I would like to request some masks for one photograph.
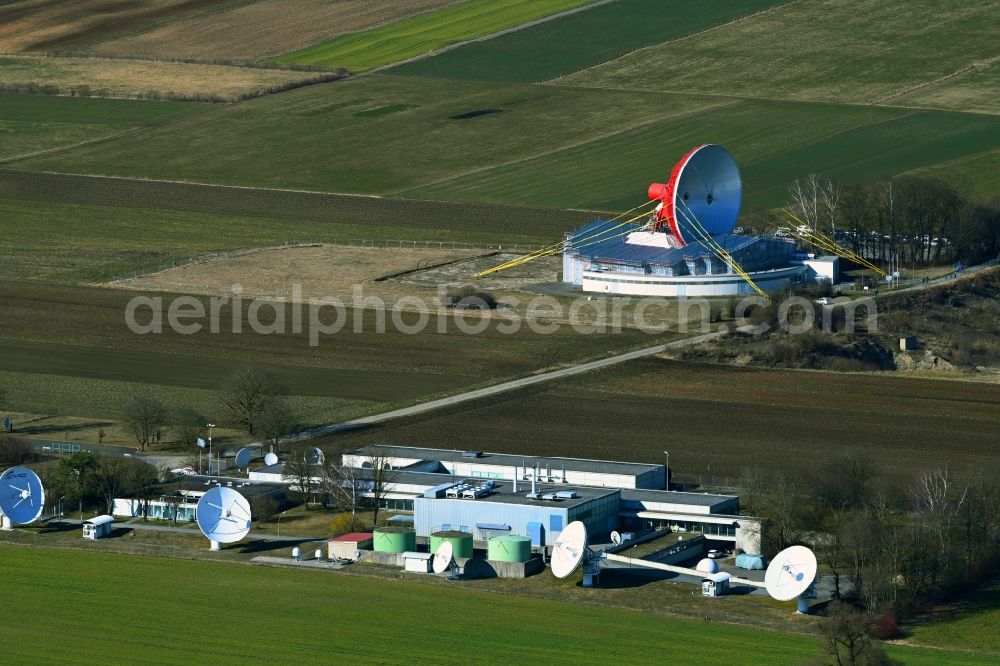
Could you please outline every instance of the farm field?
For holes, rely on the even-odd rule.
[[[115,100],[57,97],[37,95],[20,95],[0,92],[0,160],[115,135],[131,129],[176,119],[211,108],[205,104],[159,101]]]
[[[17,90],[34,85],[62,95],[77,94],[100,97],[136,97],[195,100],[231,101],[261,93],[269,89],[280,88],[316,79],[316,73],[272,69],[124,59],[32,57],[0,57],[0,89]]]
[[[984,201],[989,201],[996,198],[998,190],[996,175],[996,167],[1000,160],[1000,147],[987,151],[935,165],[914,170],[911,174],[936,178],[946,181],[980,199]]]
[[[890,103],[912,105],[920,107],[955,108],[975,112],[1000,114],[1000,56],[996,56],[987,64],[978,64],[968,71],[943,81],[925,86],[892,99]]]
[[[595,0],[467,0],[467,1],[373,29],[343,36],[274,58],[275,63],[337,68],[342,67],[354,72],[364,71],[424,54],[457,42],[476,38],[589,4]]]
[[[741,470],[755,466],[795,475],[808,474],[827,456],[856,454],[869,457],[881,470],[880,477],[887,485],[910,482],[914,474],[940,464],[958,472],[1000,473],[996,433],[1000,425],[1000,398],[996,386],[893,376],[744,369],[647,358],[604,371],[489,400],[340,436],[331,444],[351,448],[369,443],[440,447],[460,442],[470,423],[491,423],[491,428],[477,430],[477,448],[487,451],[660,463],[667,448],[679,482],[719,486],[737,485]]]
[[[971,155],[1000,142],[1000,118],[993,116],[841,105],[588,90],[577,88],[500,83],[492,84],[397,76],[370,76],[254,100],[112,141],[18,163],[18,168],[398,196],[442,200],[486,201],[570,208],[624,210],[637,204],[647,183],[667,176],[670,165],[693,145],[708,141],[726,144],[741,165],[747,207],[781,204],[790,181],[812,171],[853,181],[874,179]],[[995,171],[982,177],[991,183],[998,177]]]
[[[340,35],[399,20],[416,13],[453,3],[457,0],[341,0],[333,3],[323,0],[258,0],[253,2],[230,3],[231,7],[178,19],[136,34],[132,34],[98,44],[92,50],[101,55],[141,55],[151,57],[180,57],[213,60],[252,60],[297,49]]]
[[[391,70],[395,74],[479,80],[538,82],[564,75],[617,58],[633,50],[673,40],[756,12],[780,4],[780,0],[726,0],[707,3],[692,3],[681,0],[620,0],[490,39],[472,43],[429,58],[402,65]]]
[[[75,366],[54,368],[55,374],[43,374],[48,368],[43,365],[29,367],[29,372],[0,371],[0,382],[7,394],[4,409],[60,418],[68,417],[82,425],[53,428],[47,432],[17,430],[26,437],[93,444],[98,441],[98,430],[105,429],[108,435],[105,443],[136,447],[136,441],[125,425],[120,430],[121,435],[116,441],[113,423],[121,419],[124,406],[136,395],[145,395],[160,401],[171,411],[187,408],[210,412],[217,410],[218,401],[217,388],[226,374],[213,374],[182,383],[175,377],[162,378],[174,384],[149,383],[161,379],[159,373],[129,381],[97,378],[92,375],[113,374],[114,368],[101,368],[93,364],[83,368],[78,362]],[[393,403],[380,401],[317,395],[300,395],[292,393],[285,397],[298,425],[307,427],[348,420],[390,408]],[[198,366],[189,359],[164,359],[159,361],[180,361],[184,370],[193,373],[231,371],[234,367],[219,363]],[[219,433],[216,442],[251,441],[244,430],[232,430],[229,436]],[[81,355],[94,355],[104,360],[110,357],[105,349],[81,348]],[[69,372],[91,372],[90,377],[65,374]],[[173,436],[168,428],[164,443],[171,442]],[[37,360],[38,356],[29,354],[23,362]],[[278,368],[284,379],[290,377],[284,368]],[[124,375],[139,373],[125,369]],[[205,389],[196,387],[214,382]],[[303,390],[300,383],[292,390]],[[8,353],[12,347],[6,346],[3,351]],[[0,362],[0,367],[7,367],[8,363]],[[164,366],[153,368],[159,372]]]
[[[788,184],[812,170],[845,181],[865,181],[978,153],[983,147],[1000,143],[1000,123],[994,117],[942,112],[919,112],[869,107],[825,105],[741,99],[693,115],[655,122],[630,132],[577,145],[542,157],[420,187],[407,194],[435,199],[503,201],[527,205],[580,206],[604,210],[627,209],[643,196],[643,184],[667,178],[671,164],[691,146],[704,142],[719,143],[731,150],[740,166],[744,187],[744,206],[778,206],[786,200]],[[981,174],[983,186],[1000,185],[996,171]]]
[[[912,630],[911,642],[926,645],[938,647],[980,650],[1000,656],[1000,638],[994,630],[1000,620],[1000,583],[995,583],[963,597],[947,607],[936,610],[927,621],[916,626]]]
[[[138,293],[121,290],[0,281],[0,306],[5,314],[0,324],[0,371],[15,373],[6,395],[17,411],[108,418],[116,411],[115,402],[88,382],[72,382],[62,388],[52,383],[65,377],[126,384],[99,384],[117,397],[138,384],[208,391],[216,389],[227,375],[248,362],[270,367],[292,394],[366,403],[408,403],[522,375],[575,360],[603,356],[614,350],[650,345],[673,336],[653,336],[629,329],[617,334],[577,336],[567,325],[548,336],[535,333],[525,326],[515,334],[502,334],[495,323],[477,336],[461,332],[449,316],[440,322],[432,315],[423,333],[407,334],[397,328],[388,312],[382,334],[374,310],[345,311],[345,327],[337,334],[320,336],[318,346],[309,346],[309,308],[303,308],[303,333],[293,333],[289,323],[285,333],[257,334],[250,325],[244,301],[242,317],[235,317],[243,333],[234,332],[232,308],[227,304],[219,310],[219,333],[212,333],[206,318],[189,320],[205,324],[201,331],[184,336],[165,325],[162,334],[136,335],[125,325],[125,305]],[[418,317],[414,313],[400,316],[405,324],[413,325]],[[270,308],[264,308],[259,321],[270,322]],[[331,323],[334,315],[327,310],[322,321]],[[350,409],[353,405],[340,402],[334,406]],[[172,295],[159,293],[168,305]],[[364,334],[355,333],[355,320]]]
[[[106,0],[78,0],[72,3],[56,2],[49,0],[23,0],[0,4],[0,52],[9,53],[29,50],[47,52],[81,52],[103,41],[145,30],[164,22],[211,12],[240,4],[240,0],[154,0],[143,2],[118,2]]]
[[[506,635],[520,658],[548,663],[586,659],[614,644],[617,658],[634,663],[670,658],[709,664],[729,662],[737,650],[744,664],[799,663],[819,653],[813,636],[781,633],[731,625],[673,618],[660,615],[462,589],[415,580],[382,580],[357,576],[244,565],[5,545],[3,554],[8,574],[6,652],[12,663],[77,661],[80,654],[106,650],[107,635],[114,635],[116,656],[160,663],[190,663],[203,660],[205,645],[212,644],[215,660],[224,663],[310,660],[320,653],[358,663],[412,663],[464,658],[481,648],[481,635]],[[987,656],[892,646],[891,655],[912,664],[933,664],[944,658],[955,664],[989,664]],[[213,622],[185,626],[183,640],[165,617],[184,617],[193,608],[212,608]],[[243,589],[253,589],[253,604],[226,604],[218,602]],[[295,637],[274,639],[275,617],[296,627]],[[347,623],[337,609],[344,599],[360,599]],[[146,581],[140,593],[134,584],[135,564],[139,563]],[[437,618],[434,632],[423,631],[427,617]],[[158,613],[145,612],[150,598],[156,599]],[[219,626],[240,626],[239,632],[219,631]],[[486,608],[491,612],[469,613],[469,607]],[[32,622],[14,622],[13,613]]]
[[[531,157],[675,115],[695,113],[720,101],[690,96],[643,95],[508,84],[489,85],[447,80],[426,81],[410,77],[366,76],[248,101],[192,119],[181,127],[144,132],[142,136],[65,153],[52,159],[30,163],[32,169],[188,180],[228,184],[311,189],[331,192],[388,193],[500,163]],[[628,107],[628,120],[624,127],[620,122],[621,108]]]
[[[563,231],[593,219],[593,213],[477,204],[444,203],[282,191],[216,187],[192,184],[12,171],[0,171],[0,217],[10,222],[1,251],[0,274],[1,278],[69,283],[102,282],[124,275],[147,271],[210,253],[284,244],[288,241],[330,242],[410,240],[489,244],[548,243]]]
[[[560,79],[560,83],[622,89],[714,93],[737,96],[864,103],[876,103],[919,84],[951,74],[972,63],[997,56],[995,35],[1000,26],[1000,15],[992,5],[961,0],[918,0],[902,3],[887,3],[876,0],[806,0],[685,40],[648,49]],[[960,104],[948,108],[964,110]]]

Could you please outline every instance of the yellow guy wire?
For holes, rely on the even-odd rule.
[[[884,277],[885,272],[869,261],[850,250],[839,245],[827,236],[816,230],[811,230],[807,224],[788,210],[783,208],[783,212],[801,225],[795,231],[806,240],[836,255],[847,258],[863,265],[873,270]],[[803,231],[804,228],[809,231]]]
[[[691,218],[677,207],[677,210],[684,216],[688,223],[702,238],[702,240],[715,255],[721,260],[731,265],[732,269],[741,277],[762,297],[769,300],[767,294],[752,280],[747,272],[736,262],[735,258],[714,240],[692,211],[683,200],[682,202],[690,214]],[[691,220],[693,217],[694,223]]]
[[[472,276],[474,278],[480,278],[490,274],[512,268],[545,256],[560,253],[563,249],[565,241],[560,241],[499,265],[485,270]],[[583,247],[619,237],[618,235],[606,238],[599,238],[621,227],[632,224],[637,220],[647,215],[649,211],[645,211],[634,217],[602,230],[591,234],[575,241],[574,248]],[[634,211],[647,207],[659,200],[651,200],[611,218],[608,222],[612,222]]]

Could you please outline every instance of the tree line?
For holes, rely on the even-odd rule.
[[[950,184],[937,179],[914,176],[904,176],[868,183],[844,183],[812,174],[794,182],[789,190],[786,207],[807,226],[831,236],[840,244],[868,259],[883,262],[897,258],[902,265],[941,263],[960,261],[970,264],[993,258],[1000,254],[1000,198],[986,202],[974,200]],[[778,227],[796,224],[777,211],[763,211],[753,216],[750,226],[759,233],[774,232]]]
[[[762,551],[769,556],[790,545],[801,542],[812,547],[831,578],[834,599],[849,604],[872,618],[884,618],[892,623],[928,609],[932,604],[949,599],[996,573],[1000,560],[1000,479],[973,473],[958,473],[945,467],[929,469],[901,488],[885,484],[877,467],[861,455],[852,454],[830,459],[810,479],[751,470],[744,473],[741,483],[745,509],[762,519]]]
[[[287,399],[287,390],[270,370],[247,365],[227,377],[219,388],[216,409],[225,424],[242,429],[250,435],[256,435],[273,444],[293,430],[298,423]],[[164,436],[171,429],[175,440],[184,445],[194,445],[206,432],[209,419],[201,409],[189,405],[172,411],[160,400],[147,393],[140,393],[130,398],[122,409],[121,420],[135,439],[141,451]]]

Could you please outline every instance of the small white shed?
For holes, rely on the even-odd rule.
[[[726,595],[729,591],[731,575],[724,572],[719,572],[705,575],[702,580],[702,591],[704,596],[718,597]]]
[[[409,572],[422,573],[429,573],[432,569],[433,554],[411,551],[403,552],[404,566],[404,570]]]
[[[108,537],[111,535],[114,518],[109,515],[102,515],[86,520],[83,524],[83,539],[95,540]]]

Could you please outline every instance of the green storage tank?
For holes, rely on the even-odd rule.
[[[516,563],[527,562],[531,557],[531,541],[528,537],[512,535],[503,535],[490,538],[488,542],[488,560]]]
[[[432,533],[430,537],[430,553],[436,553],[441,544],[445,542],[451,543],[453,550],[453,556],[456,558],[473,558],[473,535],[467,532],[454,530],[446,530]]]
[[[373,547],[375,552],[403,553],[409,551],[416,551],[416,534],[413,528],[397,526],[385,526],[387,527],[375,528],[373,535]]]

